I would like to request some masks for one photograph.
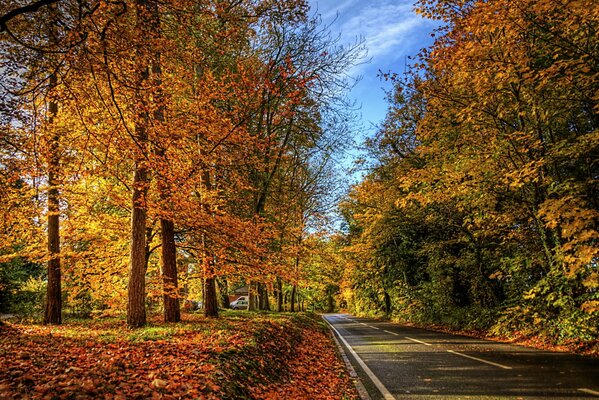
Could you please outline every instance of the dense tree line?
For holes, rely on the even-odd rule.
[[[1,192],[0,258],[3,310],[10,312],[16,301],[13,295],[26,286],[46,289],[44,323],[59,324],[64,306],[93,310],[127,310],[127,325],[134,327],[145,325],[147,305],[161,304],[165,321],[180,320],[180,300],[200,285],[207,316],[216,316],[234,283],[249,282],[251,307],[268,309],[273,289],[280,298],[286,289],[295,291],[290,300],[293,309],[296,286],[303,277],[295,268],[306,253],[302,240],[310,226],[326,214],[324,201],[316,200],[325,185],[333,193],[330,156],[346,144],[350,120],[343,92],[352,84],[342,74],[361,57],[361,45],[340,46],[303,1],[206,1],[39,1],[28,4],[17,0],[1,3],[1,45],[0,168]]]
[[[400,319],[489,330],[498,334],[543,334],[555,340],[595,340],[599,323],[599,233],[596,226],[599,219],[599,42],[597,34],[599,13],[591,1],[517,0],[476,1],[422,0],[418,5],[421,14],[442,21],[435,44],[421,53],[419,60],[407,73],[384,75],[394,83],[387,117],[369,146],[374,163],[363,181],[355,186],[342,207],[347,227],[345,250],[350,267],[343,283],[345,296],[354,312],[388,314]]]

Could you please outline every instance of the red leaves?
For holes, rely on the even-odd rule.
[[[215,367],[205,364],[210,356],[209,341],[207,337],[185,340],[186,331],[174,340],[139,340],[135,332],[118,330],[122,322],[118,321],[108,328],[91,321],[85,330],[78,326],[53,327],[35,327],[16,325],[2,331],[0,360],[0,398],[43,398],[48,397],[69,398],[74,396],[80,398],[112,397],[117,398],[202,398],[218,398],[212,391],[216,386],[209,375]],[[113,339],[112,334],[116,334],[116,342],[106,342]]]
[[[238,394],[243,393],[253,398],[313,398],[318,399],[355,398],[351,382],[345,375],[344,368],[336,356],[331,341],[312,319],[285,316],[249,318],[236,316],[235,319],[211,320],[198,318],[190,322],[174,325],[161,324],[138,330],[122,329],[122,321],[92,321],[82,324],[74,323],[56,327],[9,324],[0,329],[0,398],[15,399],[39,398],[190,399],[236,398]]]

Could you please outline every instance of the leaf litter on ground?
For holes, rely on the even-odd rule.
[[[127,329],[122,319],[70,321],[58,327],[8,322],[0,327],[0,398],[15,399],[76,399],[95,398],[118,399],[306,399],[358,399],[355,388],[337,355],[330,334],[316,316],[303,314],[275,314],[228,312],[220,319],[209,319],[193,314],[185,314],[183,322],[176,324],[153,321],[147,328]]]

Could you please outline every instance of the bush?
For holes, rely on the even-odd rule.
[[[25,281],[13,295],[8,311],[22,317],[35,318],[41,317],[43,311],[44,297],[45,296],[47,283],[40,277],[31,277],[26,281]]]

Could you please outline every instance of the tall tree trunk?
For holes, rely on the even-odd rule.
[[[218,300],[216,288],[216,280],[214,270],[214,256],[208,249],[209,244],[206,235],[202,235],[202,244],[205,269],[204,272],[205,279],[204,306],[204,315],[207,317],[218,317]],[[208,193],[211,189],[210,171],[207,166],[206,166],[202,175],[202,183],[203,189]],[[210,212],[208,204],[205,201],[202,206],[206,212]]]
[[[257,287],[258,291],[258,295],[259,303],[258,301],[259,309],[259,310],[268,311],[270,311],[270,305],[268,297],[268,290],[265,284],[261,283],[258,283]]]
[[[296,285],[293,285],[291,294],[290,299],[290,312],[295,312],[295,307],[296,289]]]
[[[256,298],[254,288],[254,284],[251,280],[248,283],[248,311],[252,311],[256,310]]]
[[[160,219],[161,231],[161,266],[163,282],[164,316],[164,322],[180,322],[180,306],[178,286],[178,275],[177,266],[174,221],[163,214]],[[154,121],[158,127],[165,123],[165,102],[162,85],[161,51],[155,51],[153,55],[152,70],[152,78],[155,88],[155,98],[158,105],[154,112]],[[158,188],[160,195],[162,211],[169,209],[171,188],[166,176],[168,172],[168,164],[166,160],[166,150],[158,145],[155,152],[163,167],[158,175]],[[153,1],[151,5],[152,11],[152,21],[154,25],[154,37],[161,37],[161,32],[157,1]]]
[[[383,293],[384,299],[385,314],[387,317],[391,314],[392,308],[391,298],[386,289]]]
[[[227,279],[224,277],[219,278],[221,279],[217,279],[217,282],[219,290],[221,302],[221,307],[228,310],[229,306],[228,286]]]
[[[277,294],[276,292],[277,302],[277,312],[282,312],[283,308],[283,300],[282,285],[282,281],[280,277],[277,277],[276,280]]]
[[[333,312],[335,307],[334,306],[333,289],[329,289],[328,291],[327,289],[327,306],[326,311],[327,313],[331,313]]]
[[[146,294],[145,290],[146,258],[146,228],[147,212],[145,202],[147,194],[148,172],[143,162],[136,161],[133,183],[131,231],[130,267],[129,271],[128,292],[127,323],[130,327],[140,327],[146,325],[146,315],[145,302]],[[142,129],[135,129],[138,137],[143,137]]]
[[[216,280],[214,276],[206,278],[205,283],[204,314],[207,317],[218,317],[218,305],[216,287]],[[208,269],[212,270],[211,265]]]
[[[147,209],[146,199],[149,185],[149,175],[146,160],[148,144],[148,128],[149,122],[147,93],[142,93],[142,88],[148,84],[150,59],[144,53],[143,49],[138,48],[136,56],[138,65],[138,86],[136,98],[140,110],[136,118],[135,125],[134,173],[132,190],[131,242],[128,287],[127,324],[131,327],[140,327],[146,325],[146,311],[145,306],[146,294],[145,290],[146,258],[146,235]],[[154,25],[152,7],[148,0],[136,0],[136,28],[140,35],[150,35],[149,31]]]
[[[44,318],[44,324],[61,324],[62,320],[61,273],[60,244],[59,219],[60,214],[59,205],[59,189],[58,191],[60,162],[59,153],[59,136],[53,126],[54,120],[58,112],[58,105],[56,101],[52,99],[49,103],[48,108],[49,113],[48,120],[49,135],[48,144],[48,172],[47,217],[48,228],[47,235],[48,240],[47,249],[50,257],[47,266],[48,277],[45,309]],[[49,90],[52,91],[57,85],[57,78],[55,73],[52,73],[49,81]]]
[[[176,249],[174,237],[174,223],[167,219],[161,218],[161,251],[162,273],[163,280],[164,318],[165,322],[180,322],[180,310],[178,284],[177,266],[176,261]]]

